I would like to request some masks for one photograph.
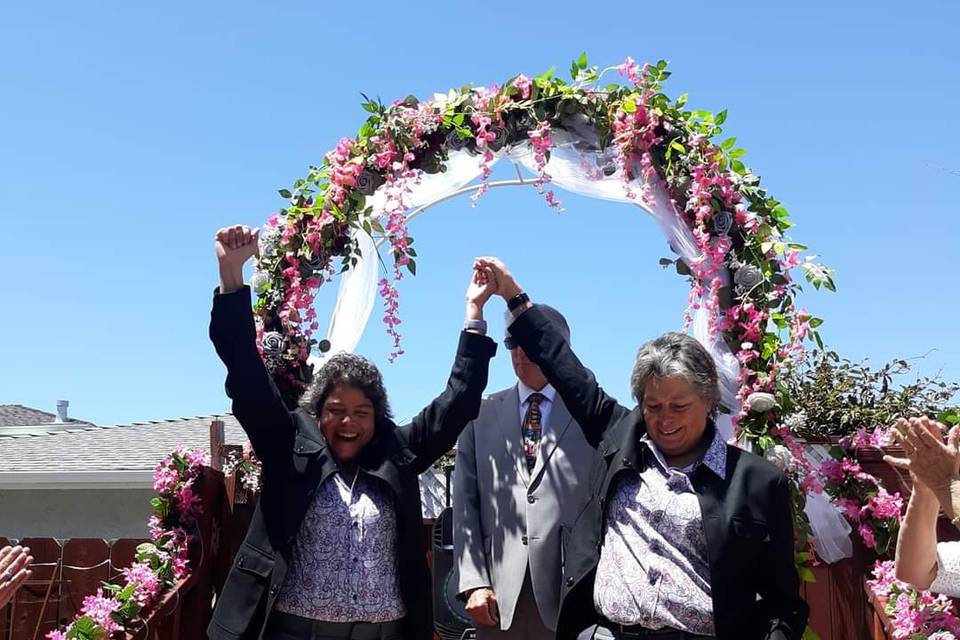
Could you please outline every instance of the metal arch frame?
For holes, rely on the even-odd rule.
[[[483,183],[464,186],[452,192],[439,197],[414,209],[405,216],[405,224],[411,221],[433,207],[444,202],[468,193],[477,191],[484,187]],[[502,180],[486,183],[486,187],[489,189],[512,186],[522,186],[531,185],[534,183],[524,179],[520,171],[519,166],[514,165],[518,176],[516,179]],[[374,246],[378,249],[387,241],[387,237],[385,236],[374,241]]]

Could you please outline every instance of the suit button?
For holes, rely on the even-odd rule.
[[[523,535],[521,539],[522,544],[524,545],[528,545],[528,537],[527,535]]]
[[[536,497],[532,495],[528,495],[527,498],[528,503],[532,504],[536,502]]]
[[[239,554],[237,561],[236,566],[242,568],[244,565],[244,556],[240,555]]]
[[[568,587],[573,586],[574,582],[574,578],[571,576],[566,578],[566,584]]]
[[[279,585],[274,584],[271,588],[270,591],[270,595],[272,596],[276,596],[279,591]]]
[[[624,467],[631,467],[631,463],[629,459],[627,457],[623,457],[625,458],[622,458],[622,463]]]
[[[296,447],[296,452],[298,453],[302,453],[303,449],[303,448],[302,444],[298,444]]]

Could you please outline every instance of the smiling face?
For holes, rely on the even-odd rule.
[[[347,384],[337,384],[327,395],[320,410],[319,421],[320,429],[336,460],[341,463],[354,461],[364,446],[373,439],[375,427],[375,411],[373,402],[358,388]]]
[[[666,458],[681,459],[696,455],[705,430],[710,409],[710,404],[699,396],[695,390],[685,378],[679,376],[659,377],[649,377],[644,387],[642,409],[648,435]]]

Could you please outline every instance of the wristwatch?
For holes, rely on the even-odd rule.
[[[507,302],[507,309],[512,312],[519,307],[530,301],[529,296],[525,292],[521,292],[511,298]]]
[[[487,324],[485,320],[468,320],[464,322],[463,331],[475,331],[485,336],[487,332]]]

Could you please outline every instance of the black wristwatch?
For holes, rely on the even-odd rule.
[[[511,298],[507,302],[507,309],[511,312],[530,301],[529,296],[525,292],[521,292]]]

